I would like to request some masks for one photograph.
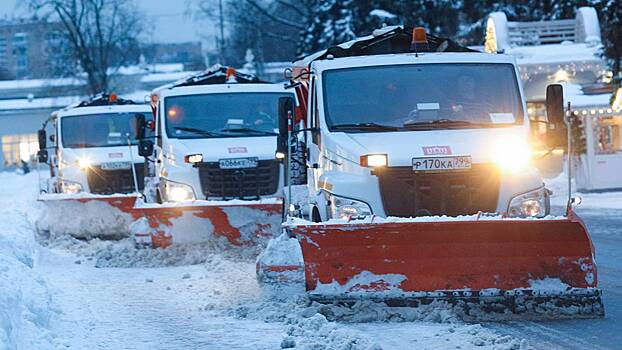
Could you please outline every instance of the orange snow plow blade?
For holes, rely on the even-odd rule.
[[[133,230],[138,242],[146,236],[146,242],[155,247],[165,247],[178,243],[188,243],[211,242],[231,247],[260,249],[270,239],[277,235],[282,221],[282,200],[266,201],[259,201],[244,203],[211,203],[207,201],[199,201],[188,204],[174,205],[137,205],[134,211],[135,219],[144,220],[149,224]]]
[[[41,231],[46,231],[53,235],[69,235],[83,239],[90,239],[96,237],[110,239],[117,239],[129,236],[129,226],[134,220],[133,209],[137,198],[136,194],[122,195],[81,195],[45,194],[40,196],[39,201],[43,203],[45,207],[44,215],[37,222],[37,228]]]
[[[576,215],[572,214],[568,219],[463,221],[398,222],[294,225],[286,226],[289,235],[297,237],[302,250],[307,293],[318,302],[355,302],[362,299],[369,299],[393,305],[417,305],[438,300],[464,304],[469,309],[475,306],[480,310],[502,313],[541,313],[545,316],[594,317],[604,315],[597,280],[593,246],[584,225]]]
[[[209,242],[225,247],[248,248],[257,253],[267,242],[279,232],[282,219],[282,199],[251,201],[212,202],[208,201],[198,201],[179,204],[145,204],[135,195],[61,195],[51,194],[41,196],[39,200],[46,206],[43,217],[38,220],[37,225],[40,231],[46,231],[53,235],[69,235],[82,239],[102,238],[107,239],[118,239],[133,236],[137,243],[154,247],[167,247],[173,244],[187,244]]]

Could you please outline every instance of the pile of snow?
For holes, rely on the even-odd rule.
[[[49,330],[51,317],[56,313],[47,284],[34,269],[37,252],[37,245],[32,234],[33,228],[33,220],[36,215],[37,209],[33,202],[37,192],[37,175],[32,173],[24,176],[18,176],[12,173],[0,173],[0,237],[0,349],[45,349],[52,348],[54,340]],[[14,192],[16,188],[21,189],[24,196],[15,199]]]
[[[582,200],[581,204],[576,208],[579,210],[584,209],[622,209],[622,191],[614,191],[598,193],[577,193],[574,179],[572,182],[573,196],[579,196]],[[545,180],[546,187],[554,192],[551,197],[551,205],[554,206],[565,207],[568,199],[568,188],[566,171],[564,171],[554,178]]]
[[[243,251],[220,251],[221,247],[210,242],[187,244],[176,244],[168,248],[161,248],[153,249],[149,247],[144,248],[136,245],[133,238],[128,238],[121,240],[106,240],[94,239],[86,241],[77,239],[67,235],[60,235],[53,237],[39,237],[39,243],[48,248],[70,252],[77,256],[76,264],[91,263],[96,267],[103,268],[158,267],[196,265],[204,263],[216,254],[251,263],[253,258],[245,255]]]
[[[339,349],[362,350],[379,350],[383,349],[366,336],[356,331],[338,327],[336,323],[330,322],[322,314],[316,314],[308,318],[302,319],[288,329],[287,336],[282,340],[281,347],[285,348],[318,349]]]

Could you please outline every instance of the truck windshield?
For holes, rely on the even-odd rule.
[[[324,86],[324,100],[326,120],[331,131],[360,132],[420,130],[424,129],[463,128],[504,126],[523,123],[523,111],[518,84],[513,66],[509,64],[426,64],[381,66],[332,70],[323,72]]]
[[[60,122],[61,126],[61,134],[63,147],[68,148],[79,148],[98,147],[121,146],[128,144],[128,135],[132,144],[136,143],[134,136],[135,113],[108,113],[106,114],[94,114],[62,117]]]
[[[166,124],[167,135],[172,138],[208,138],[262,136],[275,136],[278,132],[278,99],[282,97],[291,96],[291,94],[279,93],[220,93],[193,95],[175,96],[165,98]]]

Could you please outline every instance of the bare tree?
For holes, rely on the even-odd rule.
[[[110,75],[116,72],[118,68],[134,61],[138,55],[138,37],[144,28],[141,18],[135,8],[133,0],[28,0],[28,4],[32,9],[45,16],[58,18],[63,25],[70,45],[71,54],[87,77],[89,92],[93,94],[108,90],[110,82]]]
[[[197,19],[208,21],[217,25],[217,38],[218,59],[224,64],[240,65],[244,63],[245,54],[248,49],[252,50],[255,57],[255,62],[260,65],[264,62],[290,60],[296,55],[296,50],[303,33],[312,15],[312,6],[316,0],[196,0],[188,3],[191,10]],[[220,9],[221,3],[224,9],[221,13]]]

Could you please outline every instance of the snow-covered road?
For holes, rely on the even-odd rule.
[[[262,295],[255,279],[253,262],[211,250],[202,249],[170,251],[166,254],[149,250],[137,250],[128,242],[80,242],[69,239],[41,239],[36,243],[33,223],[40,209],[36,202],[36,175],[20,176],[0,172],[0,329],[0,350],[31,349],[278,349],[282,346],[293,346],[297,349],[513,349],[549,349],[618,348],[622,341],[619,325],[622,321],[622,200],[618,209],[614,209],[622,194],[585,195],[585,207],[580,211],[592,233],[597,250],[601,285],[605,291],[606,318],[598,320],[466,324],[458,321],[446,310],[434,310],[415,322],[386,322],[340,323],[331,322],[298,299],[278,301]],[[599,209],[604,202],[608,209]],[[361,311],[373,314],[374,309]]]
[[[622,303],[622,209],[607,209],[598,208],[599,204],[611,205],[609,201],[602,201],[603,196],[610,198],[611,194],[592,194],[584,196],[585,206],[576,210],[585,222],[591,235],[596,251],[600,286],[603,291],[603,299],[606,315],[604,319],[584,320],[569,320],[545,322],[515,322],[499,325],[488,325],[494,329],[527,339],[538,348],[545,349],[618,349],[622,348]],[[622,208],[622,193],[618,204]]]

